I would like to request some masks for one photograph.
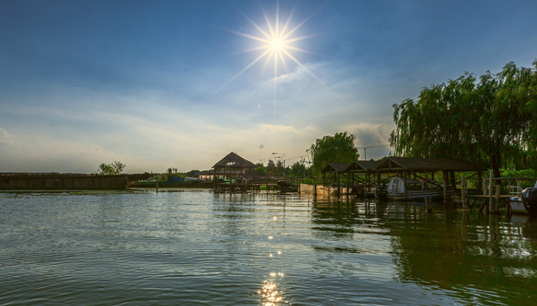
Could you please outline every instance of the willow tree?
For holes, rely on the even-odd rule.
[[[474,75],[468,73],[455,80],[423,88],[417,100],[408,99],[399,104],[394,104],[394,121],[397,127],[390,135],[390,145],[395,148],[395,154],[402,156],[438,158],[456,158],[470,160],[492,168],[496,177],[500,176],[500,167],[509,164],[516,164],[517,159],[524,154],[535,154],[537,143],[537,60],[532,68],[518,68],[512,63],[507,64],[499,74],[493,74],[488,72],[477,80]]]
[[[335,133],[335,136],[325,136],[321,139],[317,139],[315,143],[310,147],[310,151],[313,156],[312,172],[317,175],[328,163],[350,163],[358,159],[359,156],[358,151],[354,144],[355,136],[346,132]]]

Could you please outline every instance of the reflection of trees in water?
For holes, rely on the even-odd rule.
[[[496,216],[483,217],[479,215],[470,215],[466,212],[456,214],[447,222],[438,216],[412,220],[404,219],[399,221],[391,220],[385,224],[391,229],[393,254],[399,277],[402,281],[410,281],[426,285],[435,285],[445,289],[465,288],[460,290],[459,294],[467,295],[468,298],[476,298],[475,292],[466,292],[466,288],[472,287],[480,290],[501,291],[500,297],[510,304],[518,297],[526,301],[528,296],[536,297],[537,281],[537,264],[536,255],[537,245],[535,240],[529,240],[521,234],[520,227],[504,221],[502,217]],[[530,226],[534,228],[534,223],[526,223],[526,227]]]
[[[485,216],[452,210],[450,205],[436,205],[431,213],[427,213],[423,203],[407,204],[390,202],[386,204],[340,200],[325,199],[321,198],[314,201],[312,207],[313,235],[320,239],[331,239],[339,242],[334,245],[314,246],[319,251],[354,253],[361,252],[360,244],[345,242],[356,239],[354,235],[358,233],[373,233],[391,236],[391,248],[398,278],[404,282],[408,281],[426,286],[437,286],[448,291],[456,291],[456,295],[477,303],[488,303],[495,298],[507,304],[527,301],[528,297],[537,298],[537,221],[524,219],[522,223],[512,222],[501,216]]]
[[[385,206],[381,204],[376,204],[370,201],[362,202],[356,202],[352,197],[348,198],[344,197],[340,199],[336,197],[316,197],[312,203],[312,223],[313,235],[319,238],[325,239],[327,235],[339,239],[346,238],[351,239],[355,233],[363,233],[370,230],[376,233],[380,233],[377,231],[383,227],[378,221],[384,214]]]

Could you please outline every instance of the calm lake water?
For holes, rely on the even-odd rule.
[[[422,204],[411,205],[328,199],[302,195],[252,194],[214,194],[209,191],[190,191],[137,194],[121,193],[75,195],[69,194],[0,194],[0,305],[358,305],[524,305],[537,303],[537,222],[526,217],[488,217],[454,211],[448,207],[435,204],[433,214],[426,214]]]

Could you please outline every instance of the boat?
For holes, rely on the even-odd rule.
[[[298,192],[298,186],[292,185],[291,183],[284,181],[278,181],[277,184],[278,190],[281,192]]]
[[[394,200],[408,200],[428,198],[434,198],[443,197],[443,189],[431,183],[414,179],[406,179],[406,186],[405,183],[405,179],[400,177],[396,177],[391,179],[387,187],[377,186],[375,194],[378,198],[385,198]],[[453,194],[453,190],[448,190],[447,195],[450,196]],[[405,189],[407,192],[407,198],[405,199]]]
[[[510,204],[512,213],[521,214],[528,214],[528,212],[525,207],[520,196],[510,197],[509,200]]]
[[[537,181],[534,187],[529,187],[523,190],[521,194],[521,200],[528,214],[533,215],[537,215]]]

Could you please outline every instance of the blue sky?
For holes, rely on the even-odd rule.
[[[231,150],[254,162],[267,161],[275,151],[290,164],[298,160],[317,138],[343,131],[357,135],[357,147],[388,145],[389,134],[393,129],[393,104],[418,95],[421,88],[459,77],[467,71],[480,75],[487,71],[498,72],[508,61],[527,68],[537,57],[537,2],[531,1],[226,1],[0,1],[0,172],[95,172],[99,163],[119,160],[127,164],[127,172],[164,171],[171,166],[182,171],[209,168]],[[289,19],[287,32],[299,26],[287,39],[304,38],[285,45],[296,62],[283,52],[275,75],[274,59],[263,58],[239,74],[263,53],[264,49],[247,51],[265,44],[237,33],[264,38],[253,22],[271,37],[264,13],[275,31],[277,11],[280,31]],[[367,158],[378,158],[388,154],[390,147],[367,149]]]

